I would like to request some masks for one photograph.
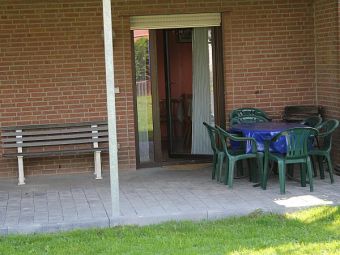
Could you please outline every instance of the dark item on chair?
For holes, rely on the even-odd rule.
[[[317,128],[322,122],[322,118],[319,116],[311,116],[313,117],[309,117],[305,119],[300,123],[302,124],[310,127]]]
[[[241,116],[239,117],[235,117],[231,119],[230,124],[232,126],[236,124],[245,123],[253,123],[264,122],[268,122],[269,120],[264,117],[260,116]]]
[[[279,133],[271,139],[266,141],[265,146],[265,153],[264,168],[262,184],[262,188],[266,190],[268,175],[268,164],[269,160],[276,161],[278,162],[279,171],[280,193],[285,195],[285,184],[286,168],[286,164],[293,164],[297,163],[302,164],[302,168],[300,168],[301,176],[301,186],[306,187],[306,167],[309,180],[310,187],[310,191],[313,192],[313,178],[311,162],[308,152],[309,146],[310,138],[318,134],[318,130],[310,127],[305,128],[295,128],[289,129]],[[273,153],[269,151],[270,143],[277,141],[281,137],[285,137],[287,144],[287,149],[286,154]]]
[[[297,105],[295,106],[287,106],[284,108],[283,119],[284,121],[291,122],[301,122],[305,119],[309,117],[315,116],[319,116],[324,119],[324,109],[322,106],[312,105]]]
[[[333,167],[330,154],[331,154],[332,139],[332,135],[333,133],[339,125],[339,121],[334,119],[330,119],[332,120],[328,120],[321,124],[318,128],[319,133],[317,137],[319,144],[323,144],[318,148],[315,148],[311,151],[309,153],[310,156],[314,156],[318,158],[319,168],[320,172],[320,176],[323,180],[324,176],[323,159],[325,158],[327,162],[329,172],[331,181],[331,183],[334,183],[333,171]]]
[[[234,167],[236,162],[240,160],[247,159],[257,159],[258,168],[258,172],[260,175],[260,179],[262,179],[261,175],[263,170],[263,154],[257,151],[257,146],[255,138],[238,137],[234,135],[229,133],[221,128],[217,126],[219,136],[222,143],[223,149],[224,154],[227,159],[226,165],[225,178],[224,184],[228,184],[229,188],[232,188],[233,184],[234,174]],[[241,142],[247,142],[251,143],[252,149],[251,153],[247,153],[243,150],[233,150],[228,147],[228,142],[232,141]],[[219,166],[222,167],[222,164]]]
[[[246,116],[259,116],[264,118],[268,120],[269,121],[271,121],[271,118],[263,111],[259,109],[255,108],[237,108],[239,109],[234,109],[230,114],[230,120],[234,118],[238,118]]]
[[[224,152],[223,151],[219,149],[217,142],[218,134],[218,130],[214,127],[210,125],[205,122],[203,122],[203,124],[207,129],[211,144],[211,148],[213,151],[213,164],[212,179],[215,179],[215,177],[217,181],[220,181],[221,174],[220,170],[222,165],[223,165],[224,156]]]

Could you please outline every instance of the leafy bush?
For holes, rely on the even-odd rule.
[[[142,37],[135,41],[134,45],[135,49],[135,61],[136,77],[136,81],[142,81],[147,80],[147,78],[149,74],[149,50],[148,48],[149,42],[148,38]]]

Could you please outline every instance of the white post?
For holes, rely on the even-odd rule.
[[[18,185],[23,185],[25,184],[24,169],[23,160],[23,156],[17,156],[18,162]]]
[[[97,180],[102,179],[101,162],[101,151],[96,151],[94,152],[94,156],[95,172],[96,178]]]
[[[99,150],[94,152],[94,165],[95,169],[94,170],[94,174],[96,175],[96,179],[102,179],[101,168],[101,150],[100,152]],[[92,133],[92,139],[97,139],[99,138],[98,134],[98,130],[94,130],[99,126],[95,125],[91,125]],[[99,146],[98,142],[93,142],[93,148],[95,149],[99,147]]]
[[[111,193],[112,207],[112,216],[115,217],[120,215],[119,200],[119,191],[118,168],[117,145],[116,122],[115,96],[114,81],[113,49],[112,36],[112,29],[111,6],[111,0],[102,0],[103,6],[103,15],[104,35],[105,57],[106,80],[107,98],[108,125],[109,143],[109,154],[110,176]]]
[[[24,185],[25,183],[24,173],[23,156],[17,156],[18,164],[18,185]],[[16,138],[22,138],[22,130],[16,130],[16,133],[18,133],[18,135],[16,135]],[[17,147],[17,151],[18,153],[22,153],[22,147]],[[18,141],[15,143],[20,144],[22,143],[22,141]]]

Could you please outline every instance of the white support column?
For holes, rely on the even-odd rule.
[[[101,168],[101,150],[100,152],[99,150],[94,152],[94,165],[95,169],[94,170],[94,174],[96,175],[96,179],[102,179]],[[98,130],[94,130],[99,126],[95,125],[91,125],[92,133],[92,139],[97,139],[99,138],[98,134]],[[93,148],[95,149],[99,147],[99,146],[98,142],[93,142]]]
[[[112,34],[111,2],[112,0],[102,0],[103,6],[103,14],[104,34],[105,56],[106,81],[107,97],[108,126],[109,140],[109,154],[110,176],[111,193],[112,205],[112,216],[115,217],[120,215],[119,200],[119,191],[118,168],[117,145],[116,122],[115,96],[114,79],[113,51]]]
[[[18,185],[23,185],[25,184],[24,171],[23,156],[17,156],[18,164]],[[22,138],[22,130],[16,130],[16,133],[19,135],[16,135],[16,138]],[[17,147],[17,151],[18,153],[22,153],[22,147]],[[18,141],[15,143],[20,144],[22,143],[22,141]]]

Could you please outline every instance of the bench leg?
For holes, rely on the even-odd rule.
[[[94,154],[94,159],[95,171],[96,179],[102,179],[101,166],[101,152],[99,151],[95,151]]]
[[[23,156],[19,156],[17,157],[18,159],[18,185],[23,185],[25,184],[24,169],[23,160]]]

